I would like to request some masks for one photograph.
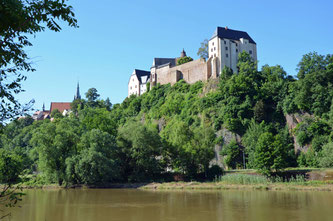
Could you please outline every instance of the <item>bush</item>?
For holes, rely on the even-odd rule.
[[[193,61],[193,58],[186,56],[185,57],[179,58],[177,61],[177,65],[179,65],[184,64],[188,62]]]
[[[237,140],[232,140],[229,144],[224,147],[221,152],[222,155],[225,156],[225,162],[227,166],[233,169],[240,168],[244,167],[243,166],[243,152],[241,148],[236,141]]]
[[[22,169],[22,161],[21,157],[15,154],[5,150],[1,149],[0,150],[0,184],[12,184],[17,182]]]

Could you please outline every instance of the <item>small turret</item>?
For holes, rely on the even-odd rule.
[[[180,57],[183,58],[181,57],[186,57],[187,56],[185,50],[184,52],[184,47],[183,50],[181,53]]]

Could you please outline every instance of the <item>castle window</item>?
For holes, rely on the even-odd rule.
[[[228,47],[225,47],[225,50],[228,50]]]
[[[216,47],[214,47],[214,51],[216,51]]]
[[[224,44],[226,44],[226,41],[224,41]]]
[[[252,50],[249,50],[249,54],[252,55]]]
[[[216,54],[214,54],[214,57],[216,57]]]
[[[211,52],[213,52],[213,48],[212,47]]]
[[[214,42],[212,42],[213,47],[214,46]]]
[[[137,88],[137,85],[135,85],[135,88]]]
[[[238,49],[236,49],[236,53],[238,53]]]
[[[236,43],[236,48],[238,45],[238,43]]]
[[[228,58],[228,54],[226,54],[227,59]]]
[[[129,88],[132,89],[132,86]]]

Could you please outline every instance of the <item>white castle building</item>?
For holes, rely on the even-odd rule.
[[[132,96],[130,95],[135,95],[139,96],[146,92],[147,90],[147,86],[146,86],[150,79],[150,72],[148,71],[141,70],[135,69],[130,77],[128,84],[128,97]]]
[[[208,46],[208,53],[209,57],[217,57],[219,61],[218,60],[219,67],[223,67],[226,66],[232,69],[235,74],[239,71],[237,69],[238,55],[240,52],[245,51],[250,54],[254,61],[257,61],[257,50],[255,41],[244,31],[233,30],[226,27],[225,28],[221,27],[217,27],[212,37],[209,41]],[[220,73],[222,68],[218,68],[218,73]]]
[[[147,91],[147,83],[149,82],[151,87],[159,83],[161,85],[170,83],[173,84],[182,79],[188,83],[192,84],[198,81],[205,81],[211,78],[218,78],[224,66],[231,68],[234,73],[238,73],[237,65],[238,59],[238,54],[244,51],[250,55],[254,61],[257,61],[257,50],[255,41],[244,31],[233,30],[226,27],[217,27],[212,37],[208,42],[208,59],[199,59],[181,65],[177,65],[177,60],[180,58],[154,58],[152,67],[151,67],[150,71],[139,70],[135,69],[130,78],[128,85],[128,96],[135,95],[139,96]],[[185,57],[186,55],[185,51],[183,50],[180,57]]]

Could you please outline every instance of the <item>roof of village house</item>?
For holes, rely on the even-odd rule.
[[[140,83],[146,83],[150,76],[150,73],[151,72],[142,70],[136,69],[134,71]]]
[[[154,58],[153,62],[152,67],[157,67],[167,64],[169,64],[170,62],[171,66],[175,66],[176,64],[176,59],[174,58]]]
[[[71,102],[51,102],[50,112],[52,113],[53,110],[58,109],[60,113],[63,113],[64,110],[68,110],[72,108],[70,106]]]
[[[224,38],[227,39],[236,40],[240,40],[240,38],[243,38],[249,40],[250,43],[256,44],[254,40],[249,36],[247,32],[235,30],[230,29],[227,27],[217,27],[217,28],[212,38],[216,37],[217,36],[222,39]]]

